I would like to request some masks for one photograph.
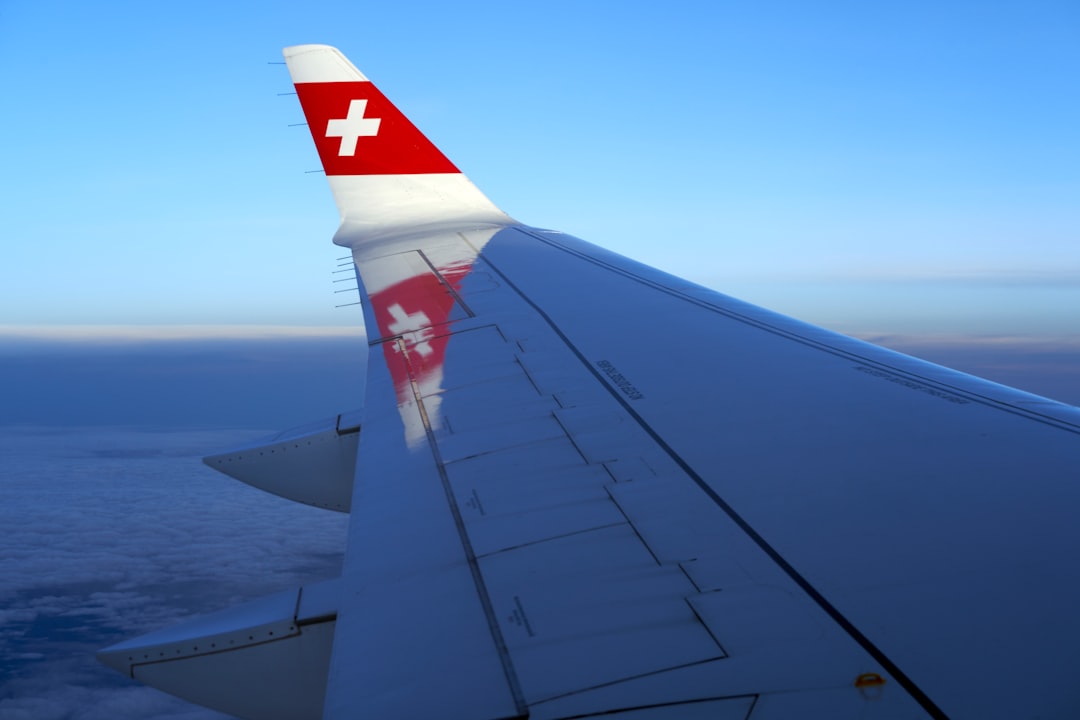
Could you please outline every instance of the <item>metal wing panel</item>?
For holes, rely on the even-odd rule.
[[[938,712],[1031,713],[1033,696],[1044,709],[1077,706],[1069,679],[1069,643],[1057,645],[1036,634],[1037,628],[1054,627],[1074,638],[1080,631],[1073,609],[1080,600],[1080,581],[1071,559],[1080,543],[1080,528],[1072,519],[1080,505],[1078,411],[756,310],[748,317],[746,306],[599,251],[564,235],[499,236],[484,255],[553,324],[583,363],[716,503],[723,506],[821,607],[888,668],[905,673],[904,686],[925,698],[924,707]],[[642,338],[628,331],[634,325],[649,329]]]
[[[374,346],[344,580],[347,599],[339,620],[327,705],[329,718],[360,708],[390,716],[417,716],[435,711],[450,717],[500,717],[522,712],[582,715],[613,691],[622,700],[593,708],[598,712],[822,688],[848,688],[861,671],[885,671],[821,612],[719,508],[709,503],[687,473],[618,401],[549,321],[479,251],[495,235],[460,233],[458,250],[441,254],[453,274],[437,263],[409,264],[409,271],[431,276],[421,283],[384,277],[403,251],[386,243],[354,251],[363,286],[383,288],[370,294],[369,317],[377,318],[392,303],[418,322],[396,329],[381,326]],[[720,603],[710,596],[734,581],[773,590],[740,604]],[[723,635],[735,628],[739,638],[759,636],[771,641],[729,657]],[[909,697],[897,688],[879,708],[911,710]],[[546,276],[570,287],[581,277],[570,265]],[[808,636],[819,639],[813,647],[792,652]],[[634,390],[608,372],[622,393]],[[487,686],[495,702],[477,700]],[[445,248],[453,239],[437,238],[432,243]],[[646,684],[649,677],[665,677],[666,683]]]
[[[325,706],[327,718],[355,717],[358,712],[378,717],[437,717],[506,718],[521,715],[513,684],[506,674],[505,655],[484,594],[477,591],[474,559],[450,505],[440,463],[427,444],[422,407],[416,398],[403,395],[395,381],[409,378],[408,371],[390,366],[388,362],[402,362],[407,351],[401,341],[397,356],[390,351],[379,360],[373,355],[369,368],[367,423],[359,450],[346,557],[342,575],[342,592]]]

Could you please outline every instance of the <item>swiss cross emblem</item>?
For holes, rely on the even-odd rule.
[[[411,314],[406,313],[402,305],[396,303],[388,308],[388,312],[394,320],[394,323],[388,326],[388,330],[396,335],[412,335],[406,340],[418,354],[426,357],[433,352],[430,343],[430,337],[432,332],[427,314],[421,311]]]
[[[368,102],[366,99],[353,99],[350,103],[346,118],[328,120],[325,138],[340,138],[338,156],[355,156],[358,138],[376,136],[381,123],[381,118],[364,118]]]

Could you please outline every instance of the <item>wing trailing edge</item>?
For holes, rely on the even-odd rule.
[[[100,650],[97,657],[102,663],[134,679],[200,705],[240,717],[267,720],[316,720],[321,717],[338,605],[339,581],[330,580],[267,596],[228,609],[195,618]]]
[[[218,471],[252,486],[293,501],[341,512],[348,512],[350,508],[362,411],[356,410],[313,423],[283,431],[275,435],[205,457],[204,463]]]

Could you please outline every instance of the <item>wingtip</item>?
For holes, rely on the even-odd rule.
[[[327,50],[339,52],[336,47],[329,45],[317,43],[307,43],[283,47],[283,54],[287,57],[308,52],[319,50]]]
[[[294,83],[367,81],[368,79],[336,47],[320,44],[302,44],[285,47],[282,52]]]

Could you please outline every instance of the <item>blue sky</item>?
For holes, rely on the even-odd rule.
[[[355,328],[358,308],[337,309],[329,274],[341,252],[329,243],[337,217],[315,157],[295,99],[279,55],[282,45],[317,41],[340,46],[497,204],[522,221],[562,230],[745,299],[847,332],[1075,337],[1080,314],[1080,166],[1080,7],[1073,2],[737,3],[318,3],[89,3],[9,1],[0,6],[0,57],[6,68],[8,102],[0,120],[5,172],[1,219],[6,257],[0,268],[0,325],[34,328],[79,325],[161,326],[257,325]]]

